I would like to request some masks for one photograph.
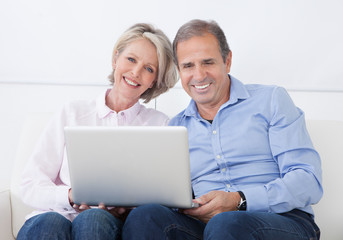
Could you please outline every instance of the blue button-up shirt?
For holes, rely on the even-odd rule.
[[[313,146],[305,126],[304,113],[295,106],[285,89],[280,87],[250,84],[246,86],[230,75],[231,80],[230,95],[229,101],[222,105],[213,120],[212,124],[202,118],[199,114],[195,103],[192,99],[187,108],[172,119],[168,125],[183,125],[188,128],[192,185],[195,196],[198,197],[213,190],[230,191],[242,191],[247,198],[247,211],[260,211],[281,213],[297,208],[313,215],[311,204],[317,203],[320,199],[323,192],[321,184],[321,163],[320,158]]]

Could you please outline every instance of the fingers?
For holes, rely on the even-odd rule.
[[[208,203],[213,200],[216,196],[217,195],[217,191],[212,191],[208,193],[203,195],[196,199],[194,199],[194,202],[201,204],[199,205],[204,205]]]
[[[130,209],[129,209],[122,207],[106,207],[105,204],[101,203],[98,206],[99,209],[102,209],[109,212],[109,213],[118,218],[122,218],[123,216],[127,214]],[[91,208],[89,205],[85,204],[77,205],[79,204],[73,204],[73,206],[72,206],[77,212],[81,212]]]
[[[119,215],[120,214],[121,215],[125,213],[127,209],[122,207],[118,207],[120,208],[116,208]]]
[[[202,221],[204,222],[208,222],[213,216],[219,213],[224,211],[224,209],[222,209],[222,202],[226,202],[222,199],[227,196],[226,195],[227,193],[219,191],[212,191],[194,200],[194,202],[200,203],[200,207],[192,209],[188,209],[184,210],[184,213],[193,217],[197,218]]]
[[[98,206],[99,209],[102,209],[107,211],[108,210],[106,206],[102,203],[101,202]]]
[[[73,204],[73,206],[72,206],[77,212],[81,212],[85,210],[90,209],[90,207],[86,204],[77,205],[79,204]]]

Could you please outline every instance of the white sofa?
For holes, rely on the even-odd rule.
[[[343,239],[343,205],[341,201],[343,198],[343,192],[340,187],[343,183],[343,175],[339,174],[343,166],[343,122],[337,121],[322,121],[314,120],[312,121],[307,121],[307,126],[315,146],[319,152],[322,158],[324,195],[320,203],[314,206],[314,210],[316,215],[316,221],[320,227],[322,232],[321,239],[330,240]],[[6,240],[15,239],[19,230],[24,222],[24,216],[33,210],[21,202],[19,192],[20,174],[43,128],[46,124],[50,117],[50,114],[44,113],[32,113],[27,116],[18,146],[10,189],[0,189],[0,240]]]

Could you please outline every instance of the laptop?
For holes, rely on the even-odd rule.
[[[64,128],[66,145],[72,192],[74,202],[78,204],[84,203],[94,207],[103,202],[106,206],[114,206],[133,207],[150,203],[154,203],[177,208],[190,208],[198,206],[192,202],[192,195],[187,128],[179,126],[122,126],[118,127],[96,126],[74,126]]]

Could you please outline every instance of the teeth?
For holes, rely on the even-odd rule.
[[[195,88],[198,89],[203,89],[209,86],[211,84],[208,84],[200,86],[195,85]]]
[[[134,86],[138,86],[138,84],[136,84],[133,82],[125,78],[124,79],[129,85]]]

